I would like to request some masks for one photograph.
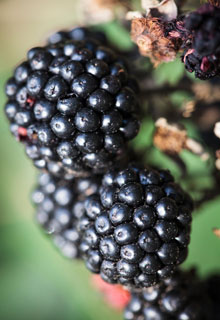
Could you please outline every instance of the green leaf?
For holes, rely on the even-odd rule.
[[[95,28],[96,29],[101,30],[105,32],[109,40],[113,43],[119,48],[125,50],[131,49],[132,48],[134,44],[132,42],[130,38],[130,34],[117,20],[106,23],[97,25]]]
[[[183,76],[185,71],[184,64],[182,63],[181,62],[179,58],[178,58],[172,62],[166,63],[161,64],[160,66],[155,69],[154,74],[155,79],[156,83],[160,85],[166,83],[172,85],[176,84]]]

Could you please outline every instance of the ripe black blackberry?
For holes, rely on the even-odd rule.
[[[127,141],[135,137],[139,129],[139,123],[135,115],[138,108],[137,94],[133,91],[133,86],[126,64],[117,52],[112,49],[109,45],[105,46],[106,40],[102,33],[93,32],[83,28],[77,28],[67,32],[62,31],[50,36],[48,44],[44,47],[37,47],[29,50],[26,61],[21,64],[15,69],[13,77],[8,80],[5,91],[9,99],[5,107],[6,114],[11,124],[11,131],[19,141],[25,144],[27,154],[38,168],[45,169],[52,173],[58,173],[64,170],[69,174],[83,176],[91,172],[101,172],[123,157]]]
[[[186,17],[185,22],[185,29],[189,31],[189,36],[185,42],[185,46],[188,48],[184,54],[183,62],[184,61],[186,68],[189,72],[195,72],[195,76],[203,80],[205,80],[220,75],[220,32],[219,28],[220,16],[220,9],[210,4],[205,4],[196,11],[191,13]]]
[[[201,281],[197,278],[193,272],[184,272],[178,270],[170,279],[166,280],[155,286],[143,289],[139,292],[131,291],[131,300],[124,312],[124,320],[143,320],[145,319],[150,320],[204,320],[213,319],[211,316],[211,312],[208,295],[207,296]]]
[[[94,193],[97,192],[99,183],[99,177],[86,178],[82,178],[69,180],[59,179],[47,173],[41,173],[38,180],[38,185],[32,195],[32,199],[36,207],[36,217],[37,221],[48,235],[52,237],[54,243],[62,253],[65,256],[69,258],[80,258],[79,250],[80,235],[76,227],[77,221],[83,212],[82,208],[85,197]]]
[[[187,255],[187,249],[190,239],[190,228],[191,222],[192,200],[178,185],[174,183],[173,178],[168,171],[147,169],[142,169],[135,165],[131,165],[126,169],[120,172],[113,170],[104,175],[99,194],[88,197],[85,201],[85,212],[79,223],[79,230],[84,233],[80,247],[87,266],[92,272],[100,274],[105,281],[112,283],[120,283],[127,286],[146,287],[154,285],[162,279],[169,277],[177,266],[184,261]]]

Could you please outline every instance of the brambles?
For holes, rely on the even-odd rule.
[[[126,286],[137,287],[148,287],[156,284],[161,280],[170,276],[178,265],[186,259],[188,246],[190,239],[190,231],[192,204],[190,197],[175,183],[169,172],[161,170],[143,169],[134,165],[119,172],[113,170],[104,175],[99,195],[90,196],[85,201],[85,213],[79,221],[79,229],[83,233],[81,247],[82,254],[89,270],[95,273],[99,273],[103,279],[111,283],[120,283]]]

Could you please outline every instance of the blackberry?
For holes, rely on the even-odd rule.
[[[219,51],[220,47],[220,33],[219,26],[220,12],[220,8],[214,6],[210,4],[206,4],[201,6],[198,10],[190,13],[185,20],[185,27],[193,33],[193,46],[196,50],[201,56],[205,56],[214,54]]]
[[[210,4],[205,4],[196,11],[189,14],[185,19],[184,25],[189,34],[183,46],[187,48],[184,54],[183,62],[185,63],[186,69],[190,72],[195,71],[195,76],[203,80],[205,80],[220,75],[220,32],[219,27],[220,13],[220,9]]]
[[[220,75],[220,61],[217,57],[212,55],[210,56],[206,56],[202,57],[195,49],[189,49],[187,50],[186,50],[182,58],[183,63],[184,62],[186,70],[191,73],[194,72],[196,77],[202,80],[207,80]]]
[[[177,270],[172,277],[155,286],[145,288],[140,291],[134,290],[131,293],[131,300],[125,309],[124,314],[124,320],[140,320],[144,319],[153,320],[203,320],[213,319],[210,315],[210,308],[209,299],[204,290],[203,284],[196,276],[193,271],[186,272]]]
[[[87,197],[85,201],[85,213],[79,221],[78,229],[83,233],[81,250],[88,269],[95,273],[99,273],[104,280],[111,283],[120,283],[127,286],[136,287],[146,287],[154,285],[163,279],[169,277],[178,265],[184,261],[187,255],[187,249],[190,239],[191,212],[193,207],[191,198],[175,183],[170,173],[163,170],[144,169],[135,165],[130,165],[122,171],[112,170],[105,174],[98,194]]]
[[[69,180],[59,179],[47,173],[42,173],[39,177],[37,187],[32,194],[32,199],[36,207],[36,219],[38,223],[50,237],[52,237],[54,244],[56,245],[63,255],[69,258],[79,258],[80,256],[79,250],[80,238],[80,234],[77,229],[77,222],[83,212],[83,201],[85,197],[94,193],[97,192],[99,183],[99,177],[85,178],[73,179]]]
[[[102,33],[83,28],[77,28],[70,31],[61,31],[51,36],[46,46],[33,48],[27,53],[27,61],[23,62],[15,69],[13,77],[8,80],[5,91],[8,97],[8,101],[5,107],[5,112],[11,125],[11,131],[15,137],[25,145],[27,154],[33,161],[37,168],[46,170],[61,177],[63,174],[79,176],[88,176],[91,172],[102,173],[115,162],[117,163],[124,158],[127,142],[137,135],[139,128],[139,122],[136,117],[138,109],[138,100],[133,87],[126,62],[121,59],[120,54],[112,49]]]

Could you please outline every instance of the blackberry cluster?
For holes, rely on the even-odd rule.
[[[110,171],[104,175],[99,194],[92,195],[85,200],[85,213],[79,221],[79,229],[83,234],[81,245],[81,251],[88,269],[95,273],[99,273],[104,280],[111,283],[120,283],[126,286],[134,287],[148,287],[156,284],[163,279],[169,277],[173,272],[178,264],[182,263],[186,258],[190,237],[192,202],[188,195],[176,184],[168,171],[161,170],[143,169],[135,165],[131,165],[126,169],[119,172],[115,170]]]
[[[139,129],[139,122],[135,115],[138,108],[138,100],[134,91],[137,91],[137,85],[134,79],[130,77],[126,64],[119,54],[108,45],[102,46],[107,41],[102,33],[93,32],[83,28],[77,28],[67,32],[58,32],[50,37],[48,43],[45,47],[36,47],[30,50],[27,55],[27,61],[22,62],[15,70],[13,77],[8,80],[5,90],[8,98],[5,108],[5,112],[11,124],[11,131],[18,140],[25,144],[28,157],[32,159],[35,165],[40,169],[44,169],[63,178],[65,172],[77,176],[85,176],[91,172],[100,173],[123,157],[127,142],[135,137]]]
[[[10,122],[11,131],[16,138],[25,145],[27,156],[32,159],[36,167],[46,172],[40,174],[37,187],[31,196],[36,207],[36,219],[38,223],[51,238],[63,255],[70,258],[83,258],[89,270],[100,275],[106,282],[122,284],[132,289],[132,300],[125,312],[125,319],[147,320],[176,319],[182,320],[195,319],[206,320],[198,305],[199,285],[194,285],[194,278],[175,270],[186,259],[190,240],[192,200],[175,182],[171,174],[167,171],[141,167],[127,162],[130,157],[127,142],[135,137],[140,129],[136,114],[139,106],[137,97],[138,87],[135,80],[129,75],[128,67],[118,52],[111,47],[102,33],[89,30],[85,28],[77,28],[70,31],[60,31],[52,35],[44,47],[36,47],[28,51],[27,59],[15,69],[13,77],[8,80],[5,90],[8,98],[5,108],[5,112]],[[178,34],[181,39],[183,20],[175,22],[175,34],[172,23],[166,31],[174,37]],[[189,295],[189,282],[192,288]]]
[[[196,77],[205,80],[220,75],[220,30],[219,26],[220,20],[220,8],[215,7],[210,4],[205,4],[196,11],[191,13],[186,17],[185,22],[185,28],[189,31],[190,35],[190,39],[188,38],[186,43],[187,50],[185,51],[183,60],[185,64],[186,68],[189,72],[195,72]]]
[[[77,222],[83,212],[83,202],[85,197],[97,192],[100,179],[97,175],[90,178],[81,178],[69,180],[59,179],[47,173],[43,173],[39,175],[37,187],[32,194],[32,199],[36,207],[36,219],[39,225],[43,228],[46,233],[52,237],[55,244],[64,256],[71,258],[77,258],[80,256],[79,251],[80,235],[77,229]]]
[[[202,283],[198,279],[193,272],[185,272],[177,270],[172,277],[153,287],[146,288],[139,292],[132,291],[131,296],[131,300],[125,310],[124,315],[124,320],[202,320],[214,319],[211,316],[211,310],[208,296],[207,296]]]

